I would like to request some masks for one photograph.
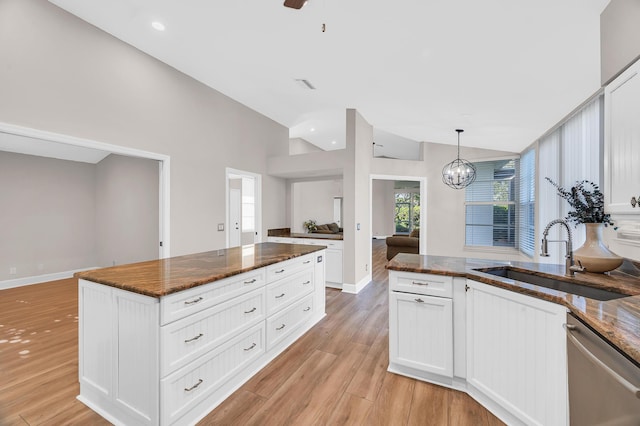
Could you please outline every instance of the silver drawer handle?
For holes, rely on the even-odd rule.
[[[622,386],[632,393],[640,400],[640,388],[635,386],[604,363],[587,349],[576,337],[572,335],[573,331],[579,332],[574,325],[563,324],[567,333],[567,337],[575,346],[582,353],[595,364],[601,368]]]
[[[255,307],[252,308],[252,309],[248,311],[244,311],[245,314],[247,314],[255,312],[257,308]]]
[[[419,298],[413,299],[417,302],[420,303],[424,303],[424,300],[420,299],[421,298]]]
[[[203,383],[203,381],[204,380],[200,379],[199,380],[196,384],[189,388],[185,388],[183,389],[187,392],[189,392],[195,389]]]
[[[256,282],[258,280],[254,278],[255,279],[253,279],[249,281],[244,281],[244,284],[251,284]]]
[[[312,308],[310,307],[305,308],[307,309],[303,309],[303,312],[307,312]]]
[[[187,343],[197,340],[202,337],[204,336],[202,335],[204,334],[200,333],[198,335],[190,339],[184,340],[185,343]]]
[[[412,281],[412,284],[416,285],[427,286],[430,284],[428,283],[424,283],[420,282]]]
[[[201,297],[199,297],[195,299],[190,301],[185,301],[184,304],[186,305],[190,305],[198,303],[204,299]]]
[[[256,343],[254,342],[249,348],[245,348],[244,351],[249,351],[256,347]]]
[[[308,260],[304,262],[302,263],[304,264],[308,264],[312,261]]]
[[[309,280],[307,281],[302,283],[303,285],[307,285],[311,283],[311,281]]]
[[[276,330],[279,330],[277,331],[284,329],[286,325],[284,324],[280,325],[282,326],[276,328]]]
[[[275,297],[276,299],[281,298],[285,296],[285,293],[280,294],[282,295],[276,296]]]
[[[278,271],[275,271],[276,275],[277,274],[281,273],[285,271],[285,269],[282,269]]]

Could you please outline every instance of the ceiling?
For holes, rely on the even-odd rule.
[[[609,0],[542,0],[525,2],[509,0],[407,0],[400,2],[385,0],[311,0],[300,11],[283,7],[282,0],[111,0],[107,1],[49,0],[55,4],[128,43],[291,129],[290,136],[305,139],[325,150],[337,149],[345,146],[345,108],[355,108],[378,130],[405,140],[456,144],[456,127],[465,129],[460,145],[520,152],[600,88],[599,15]],[[162,22],[167,29],[161,32],[151,28],[152,21]],[[307,79],[316,90],[307,89],[296,79]]]

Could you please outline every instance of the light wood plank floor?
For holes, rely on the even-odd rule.
[[[388,283],[384,240],[373,240],[373,281],[358,295],[344,294],[335,290],[327,289],[327,317],[201,421],[201,425],[501,425],[499,420],[468,396],[459,392],[388,373]],[[108,425],[106,421],[74,398],[79,393],[77,343],[77,284],[75,280],[63,280],[48,283],[0,291],[0,425]]]

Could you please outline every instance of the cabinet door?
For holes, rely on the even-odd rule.
[[[427,372],[449,377],[453,377],[453,329],[452,300],[450,299],[422,295],[390,292],[390,319],[389,330],[390,362]]]
[[[506,290],[468,280],[467,305],[467,382],[475,389],[470,389],[470,394],[478,391],[503,408],[525,424],[548,425],[567,424],[567,388],[566,345],[563,327],[566,317],[566,309],[559,305]]]
[[[342,284],[343,280],[343,263],[342,250],[330,249],[326,249],[326,281]]]
[[[607,204],[606,211],[610,213],[633,213],[640,214],[640,207],[637,202],[640,197],[640,168],[637,163],[640,153],[640,61],[634,64],[605,88],[605,180],[604,192]],[[632,206],[631,198],[636,198],[636,206]]]

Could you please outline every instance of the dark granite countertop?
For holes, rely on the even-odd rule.
[[[249,245],[151,261],[122,265],[75,273],[75,277],[153,297],[159,297],[191,288],[259,268],[324,249],[322,246],[294,244],[262,243]]]
[[[295,238],[317,239],[338,240],[343,240],[343,234],[341,233],[334,234],[320,233],[294,233],[290,232],[290,228],[280,228],[276,229],[268,229],[268,236],[272,237]]]
[[[409,254],[401,253],[388,262],[387,269],[393,270],[462,277],[529,295],[563,305],[608,340],[640,366],[640,277],[615,271],[608,274],[579,273],[573,278],[564,277],[565,265],[542,264],[523,262],[504,262],[476,259]],[[631,296],[608,301],[600,301],[511,279],[500,277],[477,271],[474,269],[507,266],[512,269],[525,271],[541,276],[627,294]]]

